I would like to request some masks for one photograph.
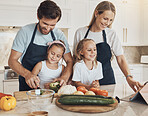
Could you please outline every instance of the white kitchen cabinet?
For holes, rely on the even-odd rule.
[[[5,80],[3,81],[4,91],[2,91],[6,94],[11,94],[12,96],[15,91],[19,91],[19,82],[17,78],[16,80],[14,79],[10,80]]]
[[[143,31],[143,35],[144,37],[140,40],[142,41],[142,45],[144,45],[148,46],[148,0],[144,0],[143,5],[143,13],[142,11],[143,15],[143,28],[144,26]]]
[[[127,83],[125,77],[122,72],[118,66],[114,67],[113,68],[114,74],[116,83],[119,84],[123,84]]]
[[[138,46],[140,45],[141,33],[141,28],[142,30],[141,23],[141,5],[140,0],[114,0],[113,3],[115,4],[117,15],[116,13],[115,21],[113,23],[113,29],[115,29],[117,33],[117,34],[121,40],[121,41],[124,47],[125,46]]]
[[[143,65],[131,65],[129,66],[132,77],[133,75],[134,80],[141,82],[142,82],[143,78]]]
[[[142,81],[144,82],[148,81],[148,65],[144,65],[143,68],[143,77]]]
[[[0,21],[0,25],[3,26],[23,26],[27,24],[37,22],[36,9],[35,7],[28,6],[24,6],[8,5],[4,5],[0,4],[0,14],[1,16]]]
[[[56,3],[57,3],[58,6],[60,6],[60,8],[65,8],[63,9],[67,8],[70,9],[71,0],[52,0]]]
[[[88,10],[89,12],[88,7],[88,0],[71,0],[71,6],[70,4],[71,10],[71,28],[69,30],[69,37],[68,42],[71,47],[73,44],[74,35],[77,29],[81,27],[89,25],[88,24],[88,18],[87,18],[89,15]]]
[[[137,64],[137,65],[132,64],[134,65],[129,65],[129,67],[132,77],[133,75],[134,80],[141,82],[143,82],[143,74],[144,76],[143,71],[143,65],[138,64],[140,65]],[[122,83],[120,84],[127,83],[126,78],[118,66],[113,66],[114,73],[116,81],[116,83]]]
[[[70,28],[71,26],[71,9],[62,9],[62,16],[60,20],[56,25],[56,27],[61,28]]]
[[[0,14],[1,16],[0,21],[0,25],[3,26],[23,26],[30,23],[34,23],[38,22],[37,17],[37,9],[39,5],[43,0],[12,0],[14,1],[8,0],[4,0],[6,1],[0,1]],[[69,8],[70,1],[68,0],[54,0],[60,7],[62,11],[62,17],[60,21],[58,22],[57,27],[62,28],[69,28],[70,26],[71,18],[70,20],[71,10],[67,8]]]
[[[4,73],[1,69],[0,71],[0,92],[4,93],[3,92],[3,83],[4,77]]]

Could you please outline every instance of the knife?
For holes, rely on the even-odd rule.
[[[53,102],[54,94],[52,95],[51,104]]]

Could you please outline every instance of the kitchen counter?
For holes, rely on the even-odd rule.
[[[148,105],[144,104],[136,103],[132,102],[122,101],[118,104],[117,108],[111,111],[102,113],[79,113],[67,111],[60,108],[55,105],[55,99],[56,99],[55,97],[53,103],[48,106],[45,106],[47,107],[43,109],[46,111],[48,111],[48,115],[57,116],[90,116],[144,116],[148,115]],[[0,109],[0,116],[25,116],[29,115],[26,113],[29,113],[36,110],[36,109],[32,104],[27,101],[17,101],[17,105],[16,105],[15,109],[14,109],[10,111],[1,111]],[[131,88],[127,85],[125,84],[121,85],[115,84],[117,85],[113,85],[101,86],[101,90],[102,89],[108,90],[109,94],[109,96],[114,96],[112,97],[119,96],[117,97],[122,98],[130,95],[134,93]]]

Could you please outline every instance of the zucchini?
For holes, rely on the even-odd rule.
[[[61,95],[60,98],[67,97],[67,96],[71,97],[75,96],[73,97],[88,97],[99,98],[112,99],[114,99],[112,97],[108,97],[99,95],[72,95],[66,94],[68,95],[64,94],[66,95]]]
[[[93,97],[86,98],[88,97],[83,97],[77,98],[79,97],[76,98],[65,97],[58,99],[58,102],[65,105],[104,105],[113,104],[114,102],[114,100],[112,99],[96,98],[91,98]]]

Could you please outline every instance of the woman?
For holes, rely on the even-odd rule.
[[[103,75],[103,80],[102,78],[99,82],[101,86],[102,85],[115,84],[115,79],[114,74],[112,69],[110,60],[111,60],[112,55],[111,51],[113,51],[114,55],[115,55],[119,66],[122,71],[123,72],[130,87],[135,91],[141,88],[143,86],[138,82],[134,81],[127,64],[123,54],[123,50],[121,44],[117,35],[114,30],[111,29],[111,26],[114,20],[115,16],[115,8],[113,4],[111,2],[107,1],[102,1],[104,2],[99,3],[95,9],[93,15],[92,19],[89,25],[90,26],[80,28],[76,31],[75,36],[73,48],[74,56],[75,54],[75,50],[77,43],[81,40],[85,38],[93,39],[95,41],[97,49],[97,60],[101,62],[102,63]],[[136,89],[135,87],[136,85]]]

